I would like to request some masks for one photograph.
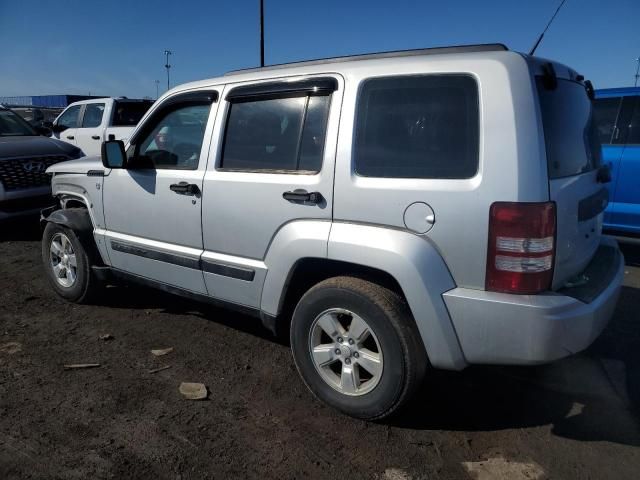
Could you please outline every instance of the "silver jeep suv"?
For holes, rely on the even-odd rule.
[[[600,150],[592,123],[593,86],[574,70],[554,62],[513,52],[499,44],[378,54],[305,62],[230,73],[222,77],[184,85],[167,92],[145,115],[127,145],[115,140],[103,143],[102,160],[86,158],[49,167],[60,208],[43,212],[44,231],[42,257],[52,286],[64,299],[86,302],[108,278],[130,279],[193,298],[220,303],[255,314],[273,331],[289,331],[294,360],[307,386],[319,399],[352,416],[371,420],[388,416],[408,400],[431,368],[460,370],[471,364],[534,364],[555,360],[586,348],[598,336],[614,312],[623,274],[623,259],[615,243],[601,235],[602,213],[607,204],[608,169],[600,164]]]

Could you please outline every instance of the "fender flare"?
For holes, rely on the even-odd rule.
[[[445,369],[460,370],[466,367],[467,363],[452,321],[442,295],[456,286],[444,260],[429,238],[398,229],[393,229],[361,224],[334,222],[331,230],[328,248],[328,258],[373,267],[389,274],[396,280],[402,290],[411,311],[432,366]]]
[[[51,209],[42,210],[40,222],[43,231],[47,223],[53,223],[73,230],[89,257],[93,265],[105,265],[96,245],[93,235],[94,227],[88,210],[85,208]]]

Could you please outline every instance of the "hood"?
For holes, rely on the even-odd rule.
[[[32,157],[54,155],[67,155],[73,158],[77,158],[82,155],[82,151],[73,145],[56,139],[42,136],[0,136],[0,161],[6,158],[25,157]]]
[[[101,156],[92,156],[90,157],[85,157],[75,160],[60,162],[50,166],[46,171],[48,173],[68,173],[87,174],[88,171],[94,170],[104,171],[106,170],[102,163]]]

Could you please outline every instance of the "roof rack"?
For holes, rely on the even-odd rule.
[[[458,53],[468,53],[498,51],[509,51],[508,47],[500,43],[490,44],[464,45],[458,46],[436,47],[420,49],[403,50],[333,57],[303,61],[271,65],[263,67],[259,67],[235,70],[225,73],[225,77],[238,74],[274,70],[296,66],[308,66],[353,61],[402,57]]]

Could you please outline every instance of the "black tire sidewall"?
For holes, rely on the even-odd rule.
[[[70,301],[79,302],[83,300],[89,288],[90,274],[90,264],[84,248],[73,230],[51,222],[46,225],[43,235],[42,248],[42,259],[48,281],[57,293],[62,297]],[[52,239],[57,233],[61,233],[67,236],[73,247],[76,257],[77,266],[76,271],[77,276],[74,284],[70,287],[65,287],[59,284],[56,279],[50,261],[50,247]]]
[[[402,394],[406,376],[406,362],[401,339],[385,311],[378,305],[359,292],[339,287],[327,287],[310,291],[302,299],[294,312],[291,335],[291,346],[298,369],[309,389],[321,400],[349,415],[361,418],[374,418],[393,408]],[[380,381],[372,391],[362,395],[351,396],[340,393],[325,382],[316,370],[309,351],[309,333],[314,320],[321,313],[332,308],[344,308],[360,316],[375,333],[383,353],[383,371]]]

